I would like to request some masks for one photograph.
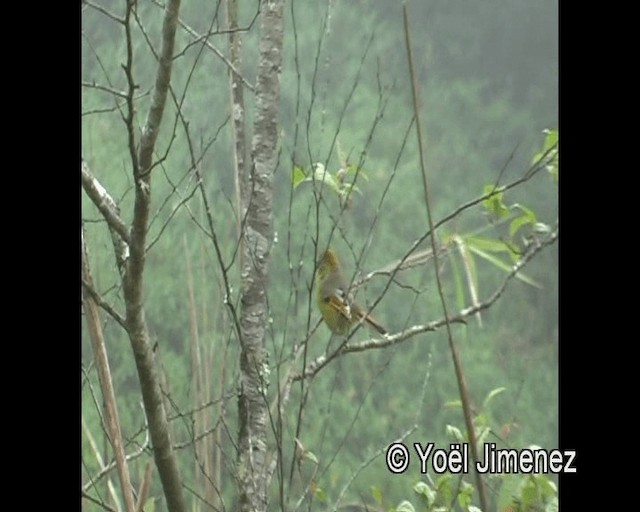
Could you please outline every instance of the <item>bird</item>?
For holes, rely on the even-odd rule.
[[[332,332],[342,335],[347,335],[351,327],[363,319],[381,334],[388,334],[387,330],[355,303],[352,296],[349,292],[347,282],[342,274],[340,262],[334,250],[329,247],[324,253],[317,266],[317,302],[324,321]]]

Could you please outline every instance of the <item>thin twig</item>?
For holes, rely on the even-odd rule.
[[[85,499],[100,506],[100,507],[109,512],[118,512],[118,511],[107,504],[103,502],[96,499],[84,491],[81,491],[81,496]]]
[[[209,42],[206,35],[205,36],[201,35],[180,19],[179,18],[178,23],[185,31],[199,40],[203,40],[206,47],[208,48],[226,64],[233,72],[237,74],[240,79],[248,89],[255,93],[255,86],[249,83],[242,75],[224,55],[224,54]],[[156,0],[151,0],[155,5],[160,7],[164,7],[161,3]],[[259,14],[259,10],[256,14],[256,18]],[[254,23],[255,17],[252,23]]]
[[[106,92],[120,98],[126,98],[126,92],[117,90],[111,87],[98,84],[94,82],[90,82],[82,81],[82,87],[95,89],[101,91]]]
[[[114,452],[126,511],[135,512],[135,506],[129,471],[125,455],[120,422],[104,340],[99,318],[99,310],[95,302],[90,294],[84,294],[84,306],[91,342],[96,360],[101,389],[105,404],[105,416],[109,440]],[[92,279],[88,262],[84,236],[82,236],[82,271],[83,279],[91,285]]]
[[[114,21],[120,24],[124,25],[125,21],[124,19],[112,13],[106,9],[102,6],[94,3],[89,0],[82,0],[86,5],[91,7]]]
[[[101,295],[94,289],[92,285],[83,278],[82,280],[82,284],[85,290],[89,292],[96,303],[110,316],[126,331],[127,327],[125,318],[102,299]]]

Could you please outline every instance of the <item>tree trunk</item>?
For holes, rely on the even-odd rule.
[[[267,449],[268,401],[266,397],[269,371],[265,339],[268,328],[268,308],[267,299],[268,265],[273,238],[272,217],[272,180],[277,158],[278,123],[283,32],[283,0],[274,0],[261,3],[261,34],[259,64],[256,92],[256,112],[252,145],[251,166],[242,202],[248,209],[242,234],[241,301],[241,344],[239,406],[239,443],[238,468],[239,502],[241,511],[261,512],[267,510],[267,490],[271,473],[267,463]]]

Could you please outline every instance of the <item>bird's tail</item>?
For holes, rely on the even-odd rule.
[[[365,321],[371,325],[374,328],[381,334],[387,334],[388,332],[385,328],[380,325],[370,314],[365,317]]]

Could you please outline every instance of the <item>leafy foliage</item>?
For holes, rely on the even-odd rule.
[[[559,136],[557,128],[556,130],[545,130],[546,136],[541,150],[534,155],[533,160],[534,164],[545,161],[547,170],[553,178],[554,182],[557,183],[559,176]]]

